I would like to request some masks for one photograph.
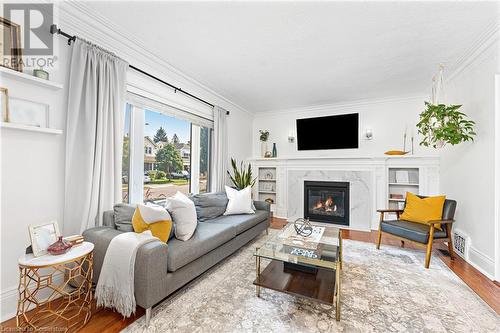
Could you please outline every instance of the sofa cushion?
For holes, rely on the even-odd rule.
[[[429,226],[425,225],[421,223],[405,221],[401,220],[393,220],[391,221],[385,221],[381,222],[381,230],[390,234],[421,243],[426,244],[429,239]],[[446,238],[446,232],[436,229],[434,234],[434,238]]]
[[[197,216],[197,220],[201,222],[221,216],[225,212],[228,201],[228,199],[225,192],[216,192],[212,193],[205,193],[192,195],[190,198],[194,203],[195,205]]]
[[[220,216],[220,217],[208,221],[205,223],[216,224],[225,224],[234,226],[237,234],[239,234],[249,229],[263,221],[267,219],[269,215],[269,211],[257,210],[256,209],[255,214],[248,215],[250,214]]]
[[[231,225],[227,224],[215,224],[203,222],[199,222],[197,227],[192,237],[188,241],[183,241],[173,238],[168,244],[169,252],[167,262],[168,271],[173,272],[187,264],[193,261],[230,240],[236,236],[235,228]]]

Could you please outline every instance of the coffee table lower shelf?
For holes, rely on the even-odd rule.
[[[261,273],[257,272],[257,276],[253,284],[256,286],[257,297],[260,296],[260,287],[265,288],[322,303],[336,306],[336,318],[340,321],[340,282],[340,271],[318,268],[317,274],[313,274],[292,270],[284,271],[284,262],[277,260],[272,260]]]

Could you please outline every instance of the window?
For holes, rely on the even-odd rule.
[[[193,114],[169,107],[151,100],[131,95],[132,103],[128,104],[125,113],[125,123],[123,153],[123,202],[131,203],[150,202],[161,204],[169,197],[179,191],[185,194],[205,192],[209,191],[209,179],[210,149],[212,134],[212,122]]]
[[[126,104],[125,111],[125,117],[124,133],[123,144],[122,167],[122,202],[129,203],[129,184],[130,162],[130,124],[131,108],[130,104]]]

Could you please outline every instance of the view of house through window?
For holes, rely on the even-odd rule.
[[[191,144],[190,140],[191,136],[191,124],[189,121],[180,119],[150,110],[145,110],[144,147],[144,201],[155,202],[162,200],[173,195],[178,191],[187,194],[190,192],[190,178]]]
[[[161,203],[167,198],[179,191],[185,194],[207,192],[208,188],[210,153],[209,149],[212,129],[195,124],[188,120],[151,110],[127,105],[125,112],[125,124],[123,150],[122,192],[123,202],[138,202],[141,198],[145,202]],[[137,147],[141,142],[142,136],[142,147]]]

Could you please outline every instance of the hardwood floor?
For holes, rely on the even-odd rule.
[[[439,248],[446,249],[445,245],[437,245],[434,251],[443,262],[491,307],[495,310],[497,314],[500,314],[500,284],[490,280],[458,256],[454,261],[440,252]],[[113,333],[118,332],[129,325],[137,319],[144,315],[144,309],[138,307],[135,316],[125,319],[118,313],[108,309],[96,309],[94,300],[92,320],[83,328],[78,332],[83,333],[92,333],[96,332],[105,333]],[[344,239],[350,239],[359,241],[368,242],[375,244],[377,231],[367,232],[347,230],[343,230],[342,234]],[[8,331],[16,327],[15,317],[0,324],[0,331]],[[382,245],[401,246],[400,240],[385,235],[382,239]],[[272,218],[271,224],[271,228],[280,229],[287,223],[285,219]],[[410,243],[406,242],[405,247],[413,249],[419,249],[423,251],[423,248]]]

